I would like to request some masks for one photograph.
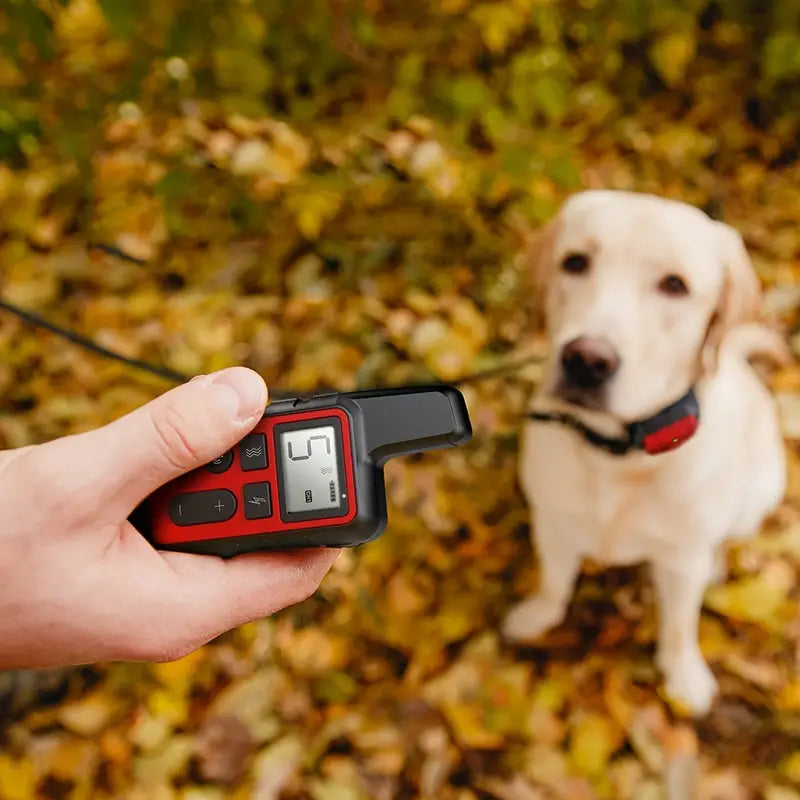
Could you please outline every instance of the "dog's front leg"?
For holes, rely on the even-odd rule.
[[[530,641],[558,624],[564,619],[581,562],[581,554],[577,544],[563,524],[535,512],[531,521],[539,559],[539,589],[538,593],[516,604],[505,617],[502,628],[503,637],[511,641]]]
[[[657,650],[657,662],[666,679],[666,692],[671,698],[684,704],[696,715],[703,715],[708,711],[717,692],[717,683],[699,648],[699,619],[705,590],[712,579],[714,568],[713,552],[688,554],[680,565],[672,563],[653,563],[653,576],[658,599],[659,627]]]

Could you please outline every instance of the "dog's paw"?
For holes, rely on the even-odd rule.
[[[682,657],[675,660],[667,667],[662,667],[666,678],[665,691],[669,698],[683,706],[695,717],[704,716],[709,711],[718,691],[718,686],[711,670],[706,663],[699,652],[688,652]]]
[[[561,606],[538,596],[534,596],[515,605],[507,614],[502,625],[502,636],[509,641],[529,641],[535,639],[561,622],[563,618],[565,609]]]

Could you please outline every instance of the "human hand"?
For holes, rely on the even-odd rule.
[[[50,666],[118,660],[168,661],[183,656],[223,632],[301,601],[314,592],[338,553],[328,549],[242,555],[228,561],[212,556],[156,551],[128,521],[128,516],[143,499],[167,481],[206,463],[234,445],[259,422],[267,403],[267,390],[261,378],[252,371],[237,367],[193,379],[105,427],[35,446],[0,452],[0,668]]]

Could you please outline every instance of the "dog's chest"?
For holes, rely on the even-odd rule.
[[[661,508],[652,471],[641,470],[632,472],[622,477],[601,471],[593,471],[583,511],[582,524],[577,528],[583,533],[585,555],[605,563],[620,564],[633,563],[651,558],[654,550],[663,546],[664,538],[663,527],[655,518]]]
[[[624,465],[576,443],[557,429],[540,428],[536,436],[526,441],[520,471],[521,484],[529,502],[542,511],[536,535],[565,537],[576,543],[583,555],[606,564],[628,564],[651,559],[665,552],[680,548],[686,537],[696,534],[698,504],[685,496],[686,481],[677,481],[645,462],[640,465]]]

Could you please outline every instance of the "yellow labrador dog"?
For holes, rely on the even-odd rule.
[[[541,565],[539,592],[509,610],[502,632],[511,641],[529,641],[563,620],[582,557],[608,564],[650,563],[659,605],[657,662],[665,677],[667,693],[698,715],[708,711],[718,688],[698,646],[698,625],[704,590],[717,575],[724,541],[752,535],[784,497],[786,476],[783,446],[773,399],[748,361],[759,354],[782,364],[789,356],[783,339],[760,322],[760,286],[739,233],[689,205],[650,195],[612,191],[587,191],[573,196],[535,238],[529,251],[534,273],[545,289],[550,358],[523,437],[520,470],[521,485],[532,509],[531,532]]]

